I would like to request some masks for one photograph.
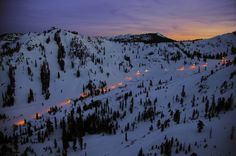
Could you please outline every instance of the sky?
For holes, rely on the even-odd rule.
[[[236,0],[0,0],[0,34],[14,32],[41,32],[49,29],[53,26],[64,29],[76,31],[83,35],[100,36],[112,36],[122,34],[138,34],[150,32],[151,33],[158,32],[168,37],[178,40],[209,38],[224,33],[236,31]]]

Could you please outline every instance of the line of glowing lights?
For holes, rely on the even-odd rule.
[[[124,83],[122,82],[118,82],[114,84],[113,84],[108,87],[103,87],[105,88],[99,89],[100,93],[101,91],[106,92],[113,90],[119,87],[123,86]],[[72,100],[68,99],[65,100],[57,104],[57,106],[62,107],[66,106],[71,104]],[[43,116],[41,115],[50,111],[51,111],[51,107],[49,108],[48,108],[44,111],[43,111],[40,113],[38,113],[38,112],[34,115],[31,117],[29,118],[36,119],[36,114],[39,116],[37,117],[39,117]],[[82,92],[79,97],[80,98],[85,98],[89,97],[89,92]],[[25,120],[20,120],[14,124],[16,124],[16,125],[20,126],[25,124]],[[134,74],[134,76],[138,77],[141,76],[141,72],[140,71],[136,71]],[[134,78],[130,76],[129,76],[125,78],[125,81],[130,81]],[[147,70],[146,71],[147,73]]]
[[[99,89],[100,91],[107,92],[111,90],[113,90],[123,85],[123,82],[120,82],[113,84],[108,87],[105,87],[101,89]],[[60,102],[62,103],[57,104],[57,106],[62,107],[72,104],[70,103],[73,102],[69,99],[65,99],[67,100]],[[41,117],[43,113],[47,112],[51,109],[49,108],[47,109],[46,110],[46,111],[39,113],[37,113],[32,117],[34,119],[36,119],[36,114],[38,115],[38,117]],[[82,93],[81,93],[79,97],[86,98],[90,95],[89,94],[88,92],[84,92]],[[20,120],[15,124],[19,126],[20,126],[25,124],[25,120]],[[187,69],[192,70],[198,69],[196,68],[199,67],[194,64],[192,65]],[[139,70],[134,73],[134,76],[138,77],[142,75],[140,71]],[[220,64],[226,64],[228,61],[223,57],[220,62]],[[132,76],[128,76],[123,80],[127,81],[131,81],[133,78]],[[183,66],[176,69],[179,71],[184,71],[185,69],[185,67]],[[208,65],[208,63],[205,63],[200,66],[202,67],[207,67]],[[144,72],[149,72],[148,68],[147,70],[146,68]],[[166,68],[165,71],[168,71]]]
[[[196,66],[194,63],[193,65],[192,65],[187,69],[191,70],[194,70],[198,68],[199,67],[200,67],[200,66]],[[177,70],[180,71],[185,71],[186,70],[184,66],[179,67]],[[206,67],[208,66],[208,63],[204,63],[203,65],[202,63],[201,67]]]

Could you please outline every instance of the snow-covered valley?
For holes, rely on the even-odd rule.
[[[10,34],[0,36],[0,91],[2,95],[0,99],[0,155],[88,155],[168,155],[218,155],[236,155],[234,147],[236,143],[235,135],[236,117],[235,101],[236,93],[236,33],[229,33],[205,40],[187,41],[174,41],[155,43],[149,43],[126,41],[113,41],[108,38],[83,36],[75,32],[53,28],[42,33]]]

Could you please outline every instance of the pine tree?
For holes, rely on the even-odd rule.
[[[37,61],[35,59],[35,68],[37,68]]]
[[[46,131],[49,133],[47,134],[51,134],[53,132],[54,128],[53,127],[53,123],[49,120],[51,119],[47,119],[46,124]]]
[[[68,140],[67,133],[65,129],[66,128],[62,128],[62,141],[63,147],[63,151],[67,152],[67,150],[69,146]]]
[[[80,77],[80,70],[78,69],[76,73],[76,76],[79,77]]]
[[[210,128],[209,137],[210,138],[212,138],[212,128]]]
[[[60,78],[60,73],[59,71],[57,75],[58,79]]]
[[[205,106],[205,114],[207,115],[209,108],[209,100],[207,99]]]
[[[172,146],[170,142],[170,141],[167,140],[164,144],[164,154],[167,156],[171,156],[171,150]]]
[[[56,150],[57,146],[57,141],[58,140],[54,139],[54,147]]]
[[[173,120],[178,124],[179,124],[180,118],[180,111],[178,110],[177,109],[174,115],[174,119]]]
[[[71,65],[72,70],[74,67],[74,62],[72,60]]]
[[[182,87],[181,96],[184,97],[186,96],[185,90],[185,86],[183,85]]]
[[[58,62],[61,70],[64,71],[64,69],[65,63],[63,59],[58,59]]]
[[[50,95],[50,93],[48,89],[47,89],[45,94],[45,98],[46,100],[49,99]]]
[[[14,137],[14,141],[13,144],[14,142],[14,147],[15,151],[18,151],[18,136],[14,136],[13,139]]]
[[[203,122],[204,121],[199,120],[197,126],[199,134],[200,133],[204,127],[205,126]]]
[[[79,144],[82,151],[83,148],[83,138],[81,137],[79,137]]]
[[[234,125],[231,130],[230,139],[233,140],[234,138],[234,134],[235,130]]]
[[[192,151],[191,150],[191,144],[189,144],[188,147],[188,152]]]
[[[76,138],[73,138],[73,149],[74,151],[78,148],[76,147],[77,139]]]
[[[138,153],[138,156],[144,156],[142,148],[141,148]]]
[[[46,42],[48,45],[50,41],[50,37],[49,36],[46,40]]]
[[[28,103],[32,103],[30,102],[34,101],[34,95],[32,89],[30,88],[28,96]]]
[[[192,107],[196,106],[195,105],[195,96],[194,94],[191,102],[192,102]]]
[[[30,67],[28,65],[27,69],[29,77],[30,76],[32,75],[32,72]]]
[[[125,141],[128,141],[127,132],[125,132]]]
[[[37,121],[40,117],[38,113],[36,113],[35,118]]]

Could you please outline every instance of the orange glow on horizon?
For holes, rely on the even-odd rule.
[[[190,22],[186,23],[185,21],[182,22],[185,22],[185,29],[181,30],[183,31],[170,32],[166,32],[165,35],[166,36],[170,38],[178,41],[185,40],[189,40],[206,39],[210,38],[227,33],[230,33],[235,31],[235,27],[234,26],[230,27],[225,25],[214,25],[209,28],[209,25],[204,24],[200,23],[193,22],[189,23]]]
[[[171,35],[169,36],[172,40],[173,39],[177,41],[194,40],[203,39],[207,39],[218,35],[220,34],[217,34],[213,35],[209,35],[205,36],[199,35]]]

